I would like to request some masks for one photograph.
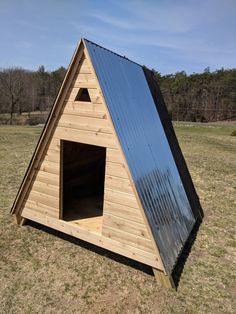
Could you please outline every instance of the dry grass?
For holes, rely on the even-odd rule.
[[[34,111],[29,113],[25,112],[22,112],[20,116],[18,113],[14,113],[12,119],[10,113],[0,114],[0,125],[36,125],[40,123],[45,123],[48,115],[49,111],[41,111],[43,112],[38,111]]]
[[[236,182],[235,178],[236,166],[236,138],[231,136],[234,127],[216,126],[203,126],[191,124],[176,124],[175,128],[201,201],[205,214],[205,218],[184,268],[177,292],[163,290],[151,274],[150,269],[139,264],[106,252],[95,248],[78,241],[73,242],[71,238],[56,232],[52,234],[31,224],[21,228],[15,225],[9,211],[41,130],[39,127],[0,126],[0,205],[0,313],[141,313],[235,313],[236,283],[236,271],[235,206]]]

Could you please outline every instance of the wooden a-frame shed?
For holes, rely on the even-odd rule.
[[[201,220],[203,215],[199,201],[172,126],[164,103],[153,73],[146,68],[87,40],[82,38],[75,52],[65,77],[16,198],[11,211],[20,225],[28,219],[39,223],[151,266],[159,278],[164,278],[165,282],[172,284],[171,275],[179,255],[197,220]]]

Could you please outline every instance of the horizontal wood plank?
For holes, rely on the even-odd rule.
[[[95,89],[97,88],[96,82],[93,80],[89,81],[82,79],[80,79],[79,77],[73,81],[71,86],[72,86],[76,88],[80,88]]]
[[[137,235],[137,236],[145,238],[149,240],[150,240],[150,238],[145,224],[143,223],[139,223],[124,219],[119,217],[104,213],[103,221],[103,225],[106,226],[119,230],[124,231],[133,235]]]
[[[124,205],[135,208],[139,209],[139,206],[136,199],[135,195],[131,194],[124,193],[110,189],[106,188],[104,196],[104,200],[119,204]]]
[[[48,184],[50,183],[41,182],[38,180],[36,180],[33,185],[32,188],[33,191],[39,192],[47,195],[54,196],[57,198],[59,198],[59,187],[54,185]]]
[[[105,200],[104,203],[104,208],[103,210],[104,214],[111,214],[111,215],[126,219],[128,221],[132,221],[140,223],[143,223],[143,217],[141,212],[139,208],[135,208],[127,206],[128,205],[123,205],[116,203],[110,202],[112,201]]]
[[[107,119],[103,118],[91,117],[80,116],[78,113],[75,115],[70,115],[64,114],[59,121],[58,125],[63,127],[80,129],[85,130],[99,132],[112,134],[112,130],[109,124]]]
[[[120,242],[121,243],[127,244],[134,247],[138,248],[142,250],[150,253],[154,253],[154,249],[151,240],[128,233],[127,232],[112,228],[107,225],[103,225],[102,230],[102,234],[107,237]]]
[[[109,148],[107,149],[106,160],[108,161],[112,161],[110,162],[124,164],[124,158],[119,150],[120,149],[115,149]]]
[[[79,73],[82,74],[88,74],[92,75],[91,69],[89,65],[88,66],[88,62],[85,61],[87,60],[83,60],[82,64],[81,65],[75,75],[76,77]]]
[[[88,89],[88,90],[92,103],[99,103],[104,104],[101,91],[97,89]]]
[[[60,152],[53,149],[51,149],[49,148],[46,153],[45,156],[45,160],[56,163],[59,163],[60,161]]]
[[[37,172],[36,179],[37,181],[48,184],[58,187],[59,190],[59,174],[55,174],[57,175],[50,173],[40,170]]]
[[[46,205],[39,202],[31,201],[32,200],[27,200],[25,204],[24,209],[22,214],[23,214],[25,210],[29,209],[32,213],[39,213],[43,215],[45,215],[49,217],[58,218],[59,220],[59,210],[57,210],[51,207]]]
[[[60,139],[53,137],[50,142],[48,148],[58,152],[60,151]]]
[[[104,105],[105,104],[93,102],[71,101],[68,101],[70,102],[67,102],[66,106],[68,110],[72,111],[77,108],[83,111],[83,110],[86,111],[98,112],[101,113],[106,114],[106,109]]]
[[[71,86],[78,87],[92,87],[90,86],[97,88],[97,84],[95,78],[93,74],[84,74],[79,72],[74,78]]]
[[[71,141],[94,145],[105,147],[116,147],[116,142],[113,135],[109,134],[91,131],[82,130],[74,129],[69,129],[62,127],[58,127],[55,132],[55,138]]]
[[[93,244],[130,258],[159,269],[163,270],[163,268],[155,253],[150,253],[131,246],[105,237],[101,235],[94,234],[86,230],[83,230],[81,226],[74,225],[68,222],[48,217],[38,213],[37,214],[27,209],[22,216],[27,219],[29,219],[52,228],[76,237],[83,240]]]
[[[117,190],[118,191],[127,193],[132,194],[133,194],[133,189],[131,185],[130,180],[128,179],[117,177],[112,176],[110,175],[106,175],[105,178],[105,187],[111,189]]]
[[[56,209],[54,210],[58,210],[59,208],[59,198],[55,197],[51,195],[38,192],[31,190],[30,194],[29,195],[28,200],[29,200],[43,204],[51,207]]]
[[[117,177],[125,178],[128,179],[128,175],[126,170],[124,164],[119,164],[107,161],[106,164],[106,174],[109,175]]]
[[[59,163],[52,162],[52,161],[45,160],[40,164],[39,165],[38,169],[45,172],[57,175],[59,175],[60,170],[59,167],[60,166]]]
[[[64,111],[64,115],[65,114],[72,116],[81,116],[95,118],[103,119],[107,119],[107,117],[106,113],[102,112],[97,112],[93,111],[83,110],[78,107],[74,106],[74,109],[72,109],[65,107]]]

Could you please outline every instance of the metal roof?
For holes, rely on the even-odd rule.
[[[155,240],[159,249],[165,269],[170,274],[177,260],[179,254],[190,233],[195,222],[195,219],[167,140],[163,127],[147,82],[144,74],[142,66],[97,45],[87,40],[83,40],[88,51],[116,131],[134,182],[135,186],[149,223]]]

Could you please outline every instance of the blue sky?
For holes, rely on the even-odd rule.
[[[213,70],[221,68],[236,68],[236,0],[164,0],[141,0],[76,0],[0,0],[0,67],[20,66],[29,69],[36,69],[43,64],[47,70],[53,70],[62,65],[67,67],[74,50],[80,38],[85,37],[99,44],[150,68],[154,68],[163,74],[172,73],[184,70],[188,73],[201,72],[208,66]]]

